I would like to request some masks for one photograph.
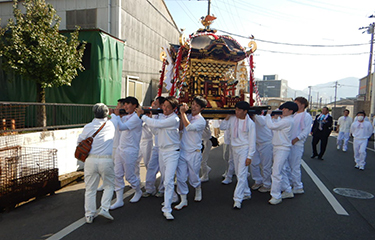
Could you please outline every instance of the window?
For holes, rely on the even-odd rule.
[[[86,9],[82,10],[78,10],[66,11],[66,28],[69,29],[73,29],[77,28],[74,26],[79,26],[83,29],[92,28],[96,28],[97,26],[97,9]]]
[[[127,80],[127,96],[133,96],[138,99],[138,100],[141,105],[144,99],[143,88],[143,82],[137,80],[140,78],[136,77],[129,77],[128,75]]]

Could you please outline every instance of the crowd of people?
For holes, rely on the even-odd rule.
[[[214,142],[209,124],[201,114],[208,102],[201,96],[195,96],[189,108],[185,102],[181,106],[175,97],[158,97],[151,103],[152,109],[162,109],[162,113],[154,114],[141,108],[136,97],[127,97],[119,100],[116,109],[110,109],[100,102],[93,107],[95,117],[93,121],[85,126],[77,141],[79,142],[91,136],[101,127],[94,139],[90,153],[85,163],[84,171],[86,188],[85,197],[85,215],[87,223],[92,223],[97,214],[113,221],[109,211],[124,206],[124,177],[134,190],[134,194],[129,202],[136,203],[143,197],[155,196],[164,198],[161,209],[166,220],[173,220],[172,209],[180,210],[188,206],[189,183],[194,190],[194,201],[202,201],[202,182],[208,181],[211,168],[206,164]],[[222,183],[231,184],[235,174],[237,181],[233,196],[233,209],[241,209],[242,200],[251,199],[251,189],[264,193],[270,193],[271,197],[269,203],[273,205],[280,204],[284,199],[293,198],[295,194],[303,194],[304,190],[301,178],[301,160],[304,149],[304,144],[310,132],[312,134],[313,158],[323,159],[328,137],[332,129],[332,118],[328,113],[328,108],[323,108],[322,114],[318,115],[313,122],[310,114],[306,112],[308,101],[303,97],[298,97],[293,101],[286,102],[279,107],[279,112],[275,114],[271,110],[257,114],[249,115],[250,104],[244,101],[235,104],[235,115],[229,115],[220,122],[216,120],[214,124],[215,134],[224,130],[223,158],[227,164]],[[350,131],[353,136],[356,168],[364,170],[368,133],[374,132],[371,123],[364,120],[365,112],[358,112],[356,120],[352,125],[348,110],[338,122],[339,135],[336,146],[346,151]],[[141,191],[140,171],[139,167],[142,158],[146,168],[145,191]],[[100,211],[96,213],[96,190],[103,190]],[[248,183],[249,169],[255,183],[250,188]],[[320,140],[321,146],[319,155],[315,147]],[[158,172],[160,172],[160,183],[156,185]],[[117,200],[111,205],[114,191]],[[98,187],[101,178],[104,184]]]

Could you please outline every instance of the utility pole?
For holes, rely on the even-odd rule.
[[[319,92],[317,92],[317,105],[316,103],[318,110],[319,108]]]
[[[366,30],[362,33],[368,32],[366,33],[371,34],[370,49],[369,64],[368,69],[368,73],[366,83],[366,90],[365,101],[370,101],[371,99],[371,103],[370,112],[372,116],[375,112],[375,97],[370,95],[374,94],[375,94],[375,84],[373,84],[372,83],[371,78],[371,72],[373,55],[373,51],[374,35],[375,22],[368,26],[359,28],[361,30]],[[370,94],[370,87],[372,84],[371,92],[373,94]],[[374,18],[375,16],[373,15],[369,17],[372,18]]]
[[[336,81],[335,84],[335,91],[334,104],[334,108],[336,108],[337,94],[338,81]]]
[[[208,0],[208,15],[210,15],[210,10],[211,0]]]

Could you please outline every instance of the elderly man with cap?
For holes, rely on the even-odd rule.
[[[273,111],[269,110],[266,116],[266,124],[268,128],[272,130],[273,134],[272,140],[273,148],[273,162],[271,180],[272,178],[271,191],[271,198],[269,201],[270,204],[275,205],[281,203],[283,198],[293,198],[294,196],[291,188],[288,180],[288,185],[283,182],[283,178],[288,179],[288,177],[283,169],[288,158],[292,145],[292,129],[294,124],[293,115],[298,109],[297,103],[292,102],[286,102],[278,108],[283,111],[281,116],[274,115],[272,120],[270,115]]]
[[[248,166],[250,165],[256,149],[256,138],[255,125],[248,115],[248,111],[250,108],[250,104],[244,101],[236,102],[235,109],[235,116],[229,115],[222,122],[220,126],[220,130],[225,130],[229,129],[230,132],[231,144],[233,155],[235,171],[237,178],[237,184],[235,189],[233,198],[234,202],[233,209],[240,209],[243,200],[251,198],[251,191],[248,185],[248,180],[247,180],[249,169],[248,171]]]
[[[79,136],[77,141],[78,143],[94,134],[98,129],[102,128],[95,137],[88,157],[85,162],[84,172],[85,186],[85,211],[86,223],[92,223],[96,213],[96,194],[100,178],[102,178],[104,191],[101,200],[101,205],[99,215],[111,220],[114,218],[108,212],[112,198],[114,189],[114,181],[115,177],[114,168],[114,163],[112,157],[112,152],[113,140],[115,132],[115,127],[111,121],[107,121],[107,117],[109,110],[107,106],[102,103],[94,104],[93,110],[95,117],[92,122],[84,126],[82,133]]]

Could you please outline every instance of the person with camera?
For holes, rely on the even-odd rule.
[[[191,105],[191,114],[186,114],[186,112],[189,108],[187,104],[183,103],[179,110],[180,112],[180,131],[182,134],[180,145],[180,156],[177,168],[177,192],[180,196],[181,202],[173,208],[179,210],[180,210],[188,205],[187,196],[189,189],[187,183],[188,178],[190,184],[195,190],[195,196],[194,200],[198,202],[202,200],[202,192],[199,174],[202,158],[201,150],[202,146],[202,135],[206,125],[206,121],[201,114],[201,111],[207,106],[207,102],[202,96],[195,96]]]
[[[292,144],[292,130],[294,123],[293,114],[298,111],[298,107],[296,103],[290,101],[283,104],[278,108],[282,111],[282,115],[274,115],[271,120],[271,115],[272,111],[268,110],[266,117],[266,124],[268,128],[272,130],[273,135],[272,139],[273,149],[273,158],[272,173],[271,177],[272,181],[271,186],[271,193],[270,191],[271,198],[269,201],[270,204],[275,205],[281,203],[282,199],[289,198],[293,198],[294,196],[289,183],[287,185],[282,179],[288,179],[288,177],[283,169],[288,158]]]
[[[318,159],[323,160],[323,156],[325,152],[328,141],[329,136],[332,130],[333,119],[331,115],[330,116],[328,107],[323,107],[322,109],[322,113],[317,115],[314,121],[313,125],[311,129],[311,135],[313,136],[312,141],[312,149],[313,153],[311,157],[312,158],[316,158],[314,157],[318,156]],[[319,142],[320,140],[320,152],[318,155],[317,151],[317,147],[316,147]]]
[[[167,220],[173,220],[171,203],[177,201],[178,197],[174,190],[174,178],[177,167],[180,154],[180,137],[179,130],[180,120],[175,112],[178,106],[178,100],[174,97],[170,96],[165,98],[165,100],[162,106],[163,111],[163,115],[158,118],[159,119],[152,118],[152,113],[149,113],[148,116],[144,115],[144,110],[137,108],[136,113],[148,126],[152,127],[158,136],[159,157],[159,161],[161,173],[164,180],[164,186],[165,190],[164,195],[164,201],[162,209],[163,214]]]
[[[241,209],[242,200],[251,199],[251,191],[248,185],[248,167],[251,163],[256,149],[256,134],[255,125],[248,115],[248,111],[250,108],[249,102],[241,101],[236,103],[235,108],[235,116],[229,114],[220,125],[220,130],[229,130],[230,134],[230,139],[233,156],[235,171],[237,178],[237,184],[235,189],[233,198],[234,202],[233,209]]]
[[[136,172],[137,163],[139,152],[139,147],[142,131],[142,122],[134,111],[139,105],[138,100],[134,97],[129,96],[124,99],[124,107],[127,114],[124,117],[114,116],[117,120],[119,129],[121,132],[119,143],[119,147],[117,148],[115,160],[115,172],[116,176],[115,180],[116,202],[112,205],[110,209],[113,210],[123,206],[124,204],[123,200],[124,186],[125,188],[124,176],[131,186],[135,191],[134,196],[130,200],[131,204],[139,201],[142,195],[140,180]]]
[[[113,194],[114,188],[115,173],[114,172],[114,163],[112,157],[113,140],[115,132],[115,128],[112,121],[107,121],[107,117],[109,110],[107,106],[102,103],[96,103],[93,108],[94,115],[95,117],[92,122],[85,125],[82,132],[79,136],[77,141],[78,143],[92,135],[102,126],[104,127],[97,133],[91,146],[91,149],[85,163],[84,171],[85,189],[85,215],[86,223],[92,223],[96,213],[96,194],[100,178],[102,178],[104,191],[101,200],[101,205],[99,215],[111,220],[114,218],[109,214],[109,210]]]

